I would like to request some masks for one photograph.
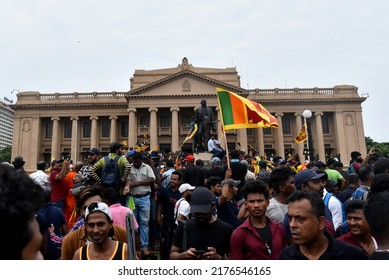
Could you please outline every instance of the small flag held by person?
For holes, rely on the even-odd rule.
[[[307,134],[306,127],[307,126],[303,125],[299,133],[295,138],[295,142],[297,143],[301,143],[307,140]]]

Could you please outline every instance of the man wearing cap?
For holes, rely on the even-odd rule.
[[[311,169],[304,169],[296,174],[295,179],[295,186],[297,190],[302,190],[306,191],[308,190],[312,190],[318,193],[322,198],[324,191],[324,183],[321,178],[327,174],[325,173],[318,173]],[[335,233],[334,225],[332,221],[332,215],[328,207],[325,207],[326,229],[333,237]],[[292,237],[289,225],[288,216],[286,215],[283,223],[287,236],[288,240],[288,244],[293,243]]]
[[[90,177],[89,172],[89,171],[99,159],[100,155],[99,149],[95,148],[91,148],[90,150],[86,152],[88,164],[83,166],[77,173],[73,178],[73,180],[75,184],[83,182],[83,183],[91,185],[95,183],[94,179]]]
[[[190,212],[193,218],[183,223],[179,223],[174,235],[174,238],[170,253],[170,259],[175,260],[191,260],[198,259],[219,260],[228,258],[230,251],[230,240],[233,230],[232,226],[220,220],[213,215],[215,206],[213,196],[210,190],[204,187],[198,187],[192,192],[191,203],[191,207]]]
[[[181,197],[176,203],[174,209],[174,215],[176,226],[181,221],[187,220],[189,219],[190,209],[190,203],[192,192],[195,188],[195,187],[190,185],[186,183],[183,183],[179,188],[179,192],[181,193]]]
[[[184,168],[182,172],[183,174],[183,183],[187,183],[193,186],[204,186],[205,180],[205,176],[204,171],[200,167],[195,165],[195,157],[192,155],[188,155],[185,159],[187,164],[185,168]]]
[[[68,160],[62,161],[64,160],[54,159],[51,164],[52,167],[50,171],[50,182],[52,186],[51,201],[53,205],[62,209],[63,209],[66,199],[69,193],[69,190],[66,178],[65,178],[68,171],[69,166],[70,162]]]
[[[216,205],[218,218],[231,225],[235,229],[242,224],[242,220],[238,218],[239,208],[238,204],[234,199],[238,192],[238,186],[241,182],[231,179],[227,179],[222,181],[221,185],[222,189],[221,194],[217,200]]]
[[[119,169],[120,175],[120,179],[121,185],[115,187],[121,195],[120,200],[120,204],[124,205],[126,201],[126,196],[124,195],[122,186],[130,172],[131,168],[129,163],[125,157],[122,157],[122,149],[124,145],[120,143],[116,142],[112,142],[110,145],[110,149],[108,159],[113,160],[117,157],[119,157],[117,164]],[[101,181],[100,175],[106,164],[106,157],[104,157],[99,160],[90,168],[89,175],[93,179],[99,184]]]
[[[345,187],[347,182],[343,177],[338,171],[334,169],[330,169],[327,164],[321,161],[316,161],[315,163],[315,167],[319,170],[320,170],[324,171],[327,175],[328,179],[328,182],[333,185],[337,185],[339,184],[341,185],[340,190],[344,188]]]
[[[223,180],[225,176],[225,173],[223,169],[220,165],[221,165],[221,161],[220,158],[216,157],[213,157],[210,162],[211,166],[211,168],[206,171],[206,175],[205,176],[206,180],[211,177],[217,177],[221,179],[219,180]]]
[[[114,234],[112,217],[111,212],[107,204],[103,202],[93,202],[85,209],[85,229],[87,237],[90,242],[80,248],[74,253],[73,260],[124,260],[128,259],[128,251],[127,244],[119,241],[112,240],[111,238]]]
[[[24,170],[24,166],[25,162],[21,156],[16,156],[12,162],[12,166],[13,165],[15,170],[18,171],[26,172]]]

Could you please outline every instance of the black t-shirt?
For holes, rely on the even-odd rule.
[[[181,198],[181,194],[178,190],[178,189],[174,192],[172,191],[170,187],[167,187],[162,189],[161,193],[158,197],[158,204],[162,203],[162,213],[164,217],[162,222],[169,224],[173,224],[175,223],[174,214],[174,210],[175,204],[173,204],[169,201],[171,197],[172,198],[176,199],[177,201]]]
[[[187,244],[186,249],[193,248],[200,250],[205,250],[209,247],[214,247],[219,255],[223,257],[230,253],[230,240],[233,230],[232,226],[218,219],[215,222],[207,224],[199,224],[195,219],[191,219],[187,221]],[[177,247],[182,248],[183,240],[183,224],[179,223],[174,236],[173,245]]]
[[[222,167],[214,167],[207,170],[206,175],[206,177],[207,179],[213,176],[218,177],[222,180],[224,180],[225,176],[225,173]]]

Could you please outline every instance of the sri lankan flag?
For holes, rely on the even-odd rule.
[[[278,124],[277,119],[272,115],[260,104],[231,92],[220,88],[217,88],[216,90],[218,98],[219,106],[221,112],[223,129],[227,130],[245,128],[255,128],[262,127],[266,128],[270,127],[277,128]]]
[[[297,143],[301,143],[305,141],[306,139],[307,141],[307,134],[306,127],[307,126],[303,125],[299,133],[295,138],[295,142]]]
[[[191,139],[195,135],[198,130],[198,125],[195,123],[193,127],[189,132],[187,136],[183,142],[182,141],[181,147],[183,146],[185,142]]]

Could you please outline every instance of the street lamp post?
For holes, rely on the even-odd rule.
[[[307,143],[308,157],[308,161],[311,161],[311,156],[313,160],[313,143],[311,135],[311,122],[312,112],[309,110],[305,110],[302,114],[304,118],[304,122],[307,129]]]

